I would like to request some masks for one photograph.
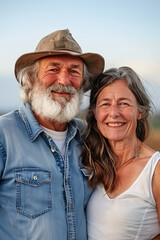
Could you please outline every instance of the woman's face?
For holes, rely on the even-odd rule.
[[[99,94],[97,100],[95,112],[95,116],[97,123],[98,128],[104,137],[105,137],[110,141],[117,141],[130,140],[137,136],[136,135],[137,119],[141,119],[142,115],[138,108],[138,104],[135,97],[128,87],[124,80],[117,80],[104,88]]]

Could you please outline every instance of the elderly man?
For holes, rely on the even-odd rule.
[[[60,30],[50,34],[42,39],[37,46],[35,52],[22,55],[17,61],[15,65],[15,75],[21,87],[21,98],[24,103],[20,109],[0,117],[0,240],[87,240],[86,230],[85,207],[91,192],[87,184],[87,171],[81,166],[80,155],[81,151],[80,144],[80,132],[83,127],[80,120],[74,119],[78,112],[83,92],[89,89],[89,76],[96,77],[103,71],[104,65],[104,58],[98,54],[92,53],[83,53],[80,47],[68,30]]]

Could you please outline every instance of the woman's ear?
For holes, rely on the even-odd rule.
[[[140,112],[140,110],[137,117],[137,120],[140,120],[143,116],[144,112]]]
[[[97,120],[96,108],[93,112],[94,114],[95,120]]]

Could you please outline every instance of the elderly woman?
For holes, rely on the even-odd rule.
[[[90,176],[88,185],[92,187],[96,186],[87,206],[88,240],[134,240],[159,239],[160,229],[160,161],[160,152],[155,151],[144,144],[149,129],[148,118],[151,108],[151,104],[148,96],[137,74],[130,67],[122,67],[118,69],[111,69],[103,73],[98,80],[95,81],[91,89],[90,104],[86,119],[88,124],[84,136],[84,145],[82,153],[82,159],[83,165],[89,170]]]

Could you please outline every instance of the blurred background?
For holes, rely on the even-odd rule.
[[[67,0],[61,0],[57,1],[53,0],[13,0],[0,0],[0,29],[1,33],[0,42],[0,85],[0,115],[20,106],[19,93],[19,86],[14,75],[14,64],[18,57],[25,53],[33,52],[40,39],[52,32],[61,29],[69,29],[82,48],[83,52],[95,52],[100,54],[104,57],[106,62],[105,66],[105,70],[111,67],[129,66],[135,70],[143,82],[151,98],[154,105],[154,118],[151,123],[151,132],[149,137],[146,142],[153,148],[160,151],[160,57],[160,0],[83,0],[79,1]],[[88,107],[88,94],[83,98],[82,109]]]

